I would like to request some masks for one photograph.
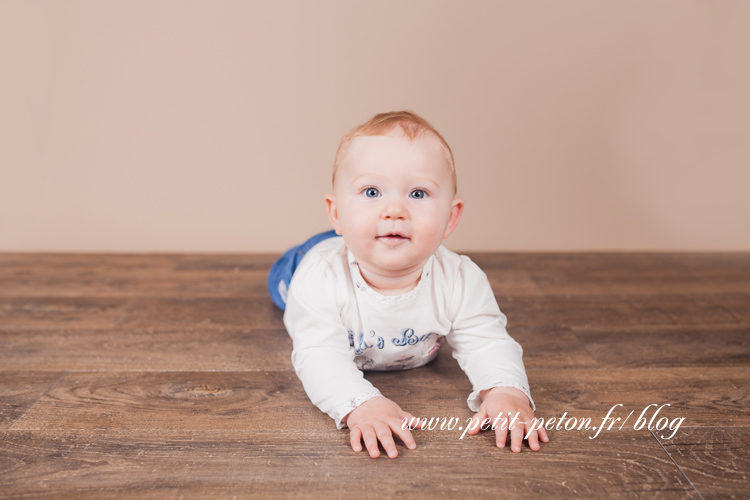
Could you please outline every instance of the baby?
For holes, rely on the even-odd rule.
[[[410,111],[380,114],[346,134],[339,147],[333,168],[333,194],[325,197],[330,220],[335,230],[317,236],[290,250],[274,265],[269,276],[269,289],[276,304],[285,310],[284,323],[293,341],[292,362],[311,402],[334,419],[338,428],[349,427],[352,450],[360,452],[363,441],[371,457],[379,457],[378,441],[391,459],[397,456],[394,432],[409,449],[417,447],[406,422],[414,417],[367,382],[361,370],[402,370],[422,366],[435,358],[443,339],[453,347],[453,355],[474,386],[467,403],[479,422],[493,420],[498,447],[504,447],[509,426],[512,452],[520,452],[525,434],[532,451],[540,450],[539,441],[549,441],[544,429],[532,430],[533,405],[522,360],[522,348],[505,331],[506,319],[498,307],[486,276],[470,259],[447,250],[440,243],[456,229],[464,204],[456,195],[456,177],[452,151],[440,134],[426,121]],[[478,433],[478,425],[469,434]]]

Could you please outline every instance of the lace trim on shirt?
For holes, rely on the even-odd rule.
[[[434,255],[430,257],[423,268],[421,279],[415,288],[401,295],[391,296],[381,294],[371,288],[361,274],[358,264],[351,251],[347,250],[347,259],[353,283],[358,290],[364,293],[369,297],[378,302],[385,305],[396,305],[411,300],[424,288],[423,284],[429,276],[432,263],[434,259]]]
[[[486,387],[472,392],[467,399],[467,404],[472,411],[477,412],[482,404],[482,400],[479,393],[484,390],[490,389],[494,387],[509,387],[517,389],[524,393],[528,398],[530,402],[532,410],[536,411],[535,405],[528,388],[522,385],[514,383],[502,383],[495,384],[490,387]]]
[[[344,405],[338,408],[333,414],[334,419],[337,427],[339,430],[347,426],[340,421],[353,410],[368,400],[382,395],[379,390],[373,388],[365,392],[361,393],[354,397]]]

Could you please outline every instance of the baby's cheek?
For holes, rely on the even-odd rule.
[[[430,240],[435,241],[441,241],[446,228],[447,222],[448,221],[444,222],[438,219],[433,218],[425,224],[425,234]]]

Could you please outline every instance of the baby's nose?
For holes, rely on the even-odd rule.
[[[403,219],[406,215],[406,211],[404,206],[402,202],[398,200],[394,200],[387,203],[383,211],[383,217],[387,219]]]

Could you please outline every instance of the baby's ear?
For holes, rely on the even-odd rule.
[[[327,211],[329,219],[333,227],[338,235],[342,234],[340,230],[337,209],[336,201],[334,196],[329,194],[325,196],[325,199],[327,207]]]
[[[464,205],[464,201],[459,198],[455,198],[452,203],[451,210],[450,218],[444,234],[444,239],[448,238],[448,237],[455,229],[460,219],[463,209]]]

